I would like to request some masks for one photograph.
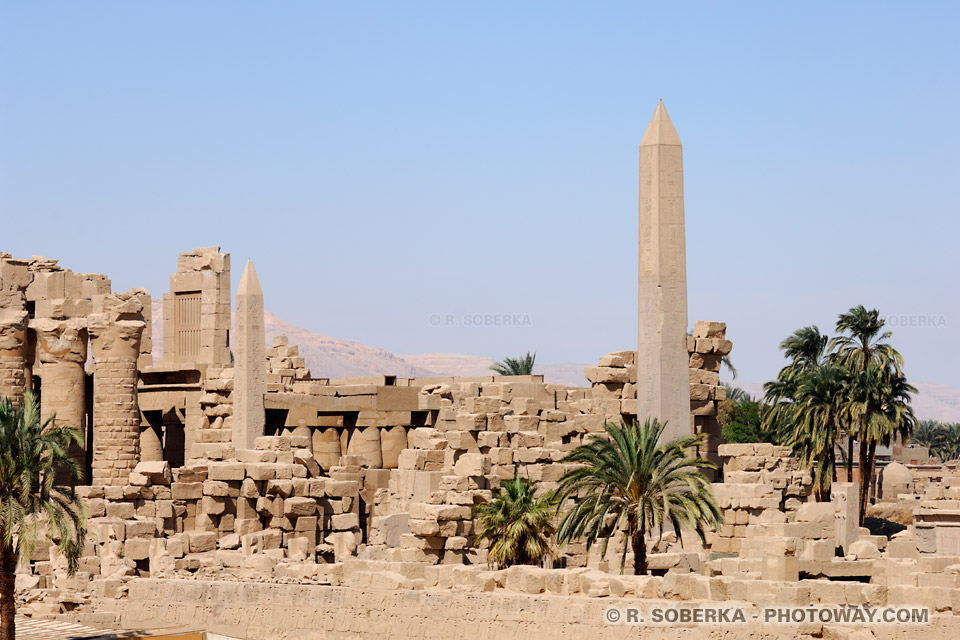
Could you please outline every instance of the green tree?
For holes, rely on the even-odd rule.
[[[960,458],[960,423],[951,423],[947,424],[940,424],[939,427],[941,434],[938,440],[935,454],[944,462],[955,460]]]
[[[778,441],[783,444],[788,444],[793,440],[794,426],[796,419],[797,397],[800,386],[805,377],[825,364],[827,359],[826,352],[829,337],[821,333],[816,326],[808,326],[798,330],[781,342],[779,347],[789,363],[779,371],[777,379],[764,385],[764,397],[762,415],[762,429],[775,433]]]
[[[551,492],[545,492],[538,496],[536,486],[528,479],[516,477],[503,483],[499,491],[490,502],[474,507],[474,516],[478,530],[477,541],[489,540],[488,562],[502,569],[517,564],[540,565],[546,556],[554,552],[551,541],[556,531],[554,520],[556,508],[556,496]]]
[[[75,460],[69,454],[70,445],[81,442],[81,433],[75,429],[55,426],[53,417],[41,423],[38,403],[32,393],[26,392],[19,407],[8,399],[0,400],[0,619],[0,640],[15,640],[15,572],[20,561],[29,558],[41,531],[55,543],[66,560],[69,575],[77,571],[86,531],[86,509],[72,487],[80,481],[80,473]],[[56,478],[65,478],[70,486],[56,484]]]
[[[496,362],[488,368],[499,375],[506,376],[532,375],[536,354],[528,352],[526,355],[518,358],[512,358],[508,357],[504,358],[503,362]]]
[[[708,480],[698,469],[716,469],[715,465],[692,455],[689,451],[705,442],[702,434],[683,437],[658,445],[666,423],[648,419],[642,425],[635,421],[604,425],[606,436],[596,434],[565,457],[562,462],[578,465],[561,478],[557,490],[561,501],[573,499],[573,506],[564,514],[557,533],[561,544],[585,537],[588,551],[598,540],[602,540],[602,555],[606,555],[610,538],[618,531],[624,531],[634,552],[634,574],[647,573],[645,538],[647,534],[661,533],[668,522],[679,535],[685,530],[693,530],[705,541],[705,527],[719,527],[724,520]],[[625,566],[627,548],[625,543],[621,559],[621,572]]]
[[[859,520],[862,527],[875,465],[875,452],[878,444],[889,446],[895,437],[905,440],[911,433],[916,421],[910,406],[910,395],[916,391],[902,375],[897,375],[893,369],[881,369],[875,364],[871,363],[866,370],[853,378],[849,393],[851,419],[858,425],[861,443],[859,464],[860,472]]]
[[[932,455],[936,455],[934,451],[944,436],[943,425],[935,420],[920,420],[910,439],[911,442],[928,448]]]
[[[748,402],[757,402],[752,396],[742,389],[734,386],[725,382],[721,382],[721,384],[726,390],[726,399],[729,400],[738,405]]]
[[[722,435],[725,442],[730,443],[758,443],[765,442],[775,444],[779,444],[776,434],[771,430],[764,429],[762,425],[761,410],[760,404],[751,399],[738,403],[728,398],[720,402],[718,406],[717,418],[722,430]]]
[[[909,441],[928,448],[930,455],[939,458],[943,463],[960,457],[960,423],[942,423],[932,420],[920,420],[917,424]]]
[[[813,487],[818,501],[830,501],[832,482],[836,480],[836,447],[840,434],[840,419],[843,412],[848,375],[844,368],[831,365],[824,365],[806,372],[800,379],[794,397],[792,422],[793,426],[788,443],[793,449],[803,466],[810,468],[813,476]]]
[[[859,439],[860,501],[860,519],[862,524],[873,470],[873,452],[879,442],[888,444],[896,431],[910,432],[915,421],[909,407],[909,393],[915,391],[902,376],[902,356],[886,341],[893,332],[883,331],[884,321],[876,309],[867,310],[862,304],[840,315],[836,327],[839,335],[830,341],[831,361],[849,370],[851,378],[849,404],[845,412],[848,418],[848,441],[855,436]],[[893,410],[902,402],[893,396],[898,392],[906,393],[905,411]],[[885,415],[889,409],[904,422],[899,424],[891,423]],[[852,446],[848,445],[848,452],[852,458]]]

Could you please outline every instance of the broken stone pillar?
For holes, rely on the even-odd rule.
[[[26,366],[26,330],[27,314],[23,292],[0,292],[0,398],[9,398],[17,402],[22,396],[26,386],[25,372]]]
[[[834,506],[835,518],[835,534],[836,540],[835,545],[843,549],[844,554],[848,553],[851,545],[859,539],[859,483],[832,483],[831,488],[831,500]]]
[[[37,354],[40,365],[38,371],[42,384],[41,419],[45,421],[55,415],[56,426],[77,429],[85,440],[86,408],[86,378],[85,365],[87,358],[87,337],[86,320],[79,318],[63,320],[45,318],[31,321],[30,328],[35,331],[37,338]],[[85,441],[81,440],[83,444],[72,447],[71,453],[82,471],[85,466]]]
[[[337,428],[332,427],[314,429],[312,436],[313,451],[314,457],[322,469],[326,472],[338,464],[341,456],[341,439]]]
[[[141,430],[140,437],[140,462],[150,462],[163,461],[164,459],[162,436],[160,427],[148,424]]]
[[[637,414],[640,421],[653,417],[668,423],[662,437],[665,441],[691,434],[691,421],[689,359],[687,349],[687,312],[682,148],[680,139],[661,100],[639,146],[639,300],[637,368]]]
[[[39,373],[42,383],[42,419],[46,420],[55,414],[57,425],[83,430],[85,414],[85,365],[87,357],[87,333],[85,321],[78,318],[63,320],[45,318],[32,321],[30,326],[37,334],[37,351],[40,364]]]
[[[93,299],[94,313],[88,317],[88,330],[90,337],[94,371],[92,484],[97,485],[126,485],[129,474],[139,461],[140,441],[140,412],[137,400],[138,364],[141,337],[146,324],[143,318],[141,301],[134,292],[98,296]]]
[[[26,308],[25,290],[32,280],[27,261],[12,259],[9,254],[0,253],[0,398],[9,398],[18,403],[26,388],[27,344],[26,334],[28,315]]]
[[[354,429],[350,435],[346,455],[357,455],[362,457],[364,466],[375,469],[381,468],[382,462],[380,431],[379,427],[367,427]]]
[[[235,358],[235,384],[234,389],[233,442],[235,449],[254,449],[256,438],[264,435],[265,425],[264,396],[266,392],[266,360],[264,303],[262,289],[252,262],[248,259],[238,287],[236,305]]]
[[[382,469],[396,469],[399,465],[399,457],[401,452],[408,447],[407,429],[403,426],[397,426],[386,429],[383,429],[380,434],[381,442]]]

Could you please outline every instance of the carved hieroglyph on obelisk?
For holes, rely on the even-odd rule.
[[[238,286],[236,306],[235,355],[234,370],[235,374],[233,441],[235,449],[254,449],[256,438],[264,435],[265,423],[264,397],[266,390],[266,369],[264,303],[262,289],[252,262],[248,259]]]
[[[681,141],[661,100],[639,146],[639,336],[637,356],[637,394],[639,419],[654,418],[669,422],[662,437],[664,441],[691,434],[689,358],[686,346],[687,314],[683,181]]]

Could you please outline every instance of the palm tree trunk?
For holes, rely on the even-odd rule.
[[[865,437],[861,437],[859,452],[859,474],[860,478],[859,497],[859,509],[858,514],[859,524],[862,525],[863,521],[872,470],[868,466],[868,462],[869,448]]]
[[[854,450],[854,441],[852,433],[848,433],[847,444],[847,453],[846,466],[847,482],[849,483],[853,482],[852,469],[852,462]]]
[[[860,513],[860,518],[859,525],[863,527],[865,516],[865,511],[868,500],[870,487],[873,481],[873,472],[875,464],[875,452],[877,443],[873,440],[869,446],[867,459],[868,471],[867,482],[864,483],[866,490],[862,492],[862,505]]]
[[[634,575],[647,575],[647,564],[645,542],[645,524],[642,516],[632,529],[633,533],[631,541],[634,553]]]
[[[4,545],[0,549],[0,640],[15,640],[15,614],[16,608],[15,601],[16,557],[15,550],[11,547]]]

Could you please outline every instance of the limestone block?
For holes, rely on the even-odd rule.
[[[454,471],[456,475],[465,476],[481,476],[489,473],[491,463],[488,457],[478,453],[468,453],[460,456],[454,467]]]
[[[578,574],[578,591],[589,597],[607,597],[610,593],[610,575],[596,570],[591,570]]]
[[[690,386],[690,397],[691,401],[699,401],[710,400],[712,397],[714,387],[708,385],[691,383]]]
[[[718,322],[698,320],[694,323],[693,338],[725,338],[726,324],[722,322]]]
[[[889,558],[919,558],[919,552],[917,548],[915,539],[911,537],[898,538],[896,536],[888,542],[886,553]]]
[[[244,465],[239,463],[217,462],[211,462],[208,466],[208,478],[212,480],[233,481],[242,481],[245,476],[245,472]]]
[[[333,480],[331,479],[326,481],[324,486],[327,496],[334,497],[348,497],[357,496],[359,492],[359,482],[350,480]]]
[[[207,466],[205,465],[194,465],[181,467],[173,472],[175,482],[188,483],[197,483],[201,482],[207,478]]]
[[[588,381],[595,384],[600,383],[614,383],[625,384],[633,381],[630,376],[627,368],[606,367],[601,366],[597,367],[586,367],[584,373]]]
[[[283,500],[283,512],[286,517],[290,517],[313,516],[317,510],[317,504],[315,499],[306,497],[290,497]]]
[[[128,477],[128,484],[135,486],[149,486],[151,483],[150,479],[146,476],[135,471],[132,471]]]
[[[420,536],[435,536],[440,534],[440,525],[436,519],[417,519],[411,518],[408,513],[408,527],[410,533]]]
[[[690,411],[692,415],[699,416],[711,416],[716,415],[716,403],[712,400],[690,400]]]
[[[124,557],[133,560],[142,560],[150,557],[150,552],[152,540],[147,538],[130,538],[124,542]]]
[[[172,476],[169,463],[165,461],[145,461],[137,464],[134,471],[149,478],[152,484],[159,485],[169,485],[172,481]]]
[[[626,359],[622,355],[611,353],[612,354],[607,354],[601,357],[598,362],[598,367],[612,367],[625,368],[628,364]]]
[[[126,502],[106,502],[106,515],[110,518],[116,518],[124,520],[132,520],[136,515],[134,504]]]
[[[226,504],[228,499],[223,497],[207,496],[203,496],[201,504],[201,512],[208,515],[218,515],[223,514],[226,510]]]
[[[518,565],[509,568],[506,572],[506,585],[507,589],[518,593],[535,594],[543,593],[546,588],[546,576],[549,571],[536,567]]]
[[[799,578],[799,558],[792,556],[766,556],[763,560],[761,576],[763,580],[790,581],[797,581]]]
[[[188,534],[185,534],[189,553],[201,553],[209,551],[214,551],[216,548],[217,536],[217,532],[192,532]]]
[[[856,556],[857,560],[875,559],[880,557],[880,553],[878,548],[872,541],[864,540],[857,540],[850,545],[846,553]]]
[[[311,477],[319,477],[321,474],[321,470],[311,451],[307,449],[294,449],[293,452],[294,462],[305,467],[310,478]]]
[[[230,492],[229,486],[226,482],[213,480],[206,480],[202,484],[203,495],[208,496],[223,497],[227,497]]]
[[[355,534],[348,532],[339,532],[328,535],[324,540],[328,544],[332,545],[334,549],[334,555],[336,562],[342,562],[354,554],[357,548],[357,539]]]
[[[247,478],[256,481],[268,481],[278,477],[277,475],[278,465],[267,463],[252,463],[245,465],[245,474]]]

